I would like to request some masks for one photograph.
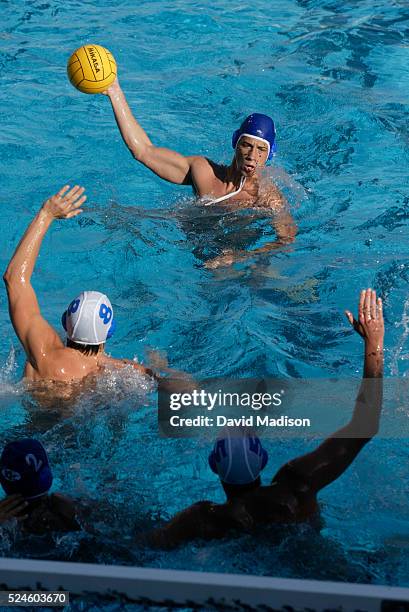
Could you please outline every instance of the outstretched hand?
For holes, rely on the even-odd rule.
[[[58,193],[52,196],[44,202],[42,209],[53,218],[68,219],[76,216],[82,212],[81,206],[87,198],[84,194],[85,188],[75,185],[71,190],[69,185],[65,185]]]
[[[0,524],[9,520],[13,518],[17,518],[17,520],[23,520],[27,518],[27,515],[21,515],[28,505],[22,496],[18,495],[11,495],[5,499],[0,502]]]
[[[357,333],[363,338],[365,342],[380,348],[383,346],[384,330],[383,308],[381,298],[377,299],[375,290],[369,288],[361,291],[358,309],[358,320],[354,318],[351,312],[346,310],[345,313],[349,322]]]

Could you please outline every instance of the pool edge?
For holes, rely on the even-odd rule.
[[[0,558],[0,583],[10,589],[35,589],[54,590],[61,589],[77,594],[89,592],[102,594],[121,593],[134,600],[149,600],[153,602],[170,601],[180,603],[191,602],[202,604],[211,601],[227,603],[241,603],[251,605],[266,605],[282,608],[287,605],[296,608],[312,608],[316,610],[338,607],[344,612],[360,609],[369,612],[378,612],[386,602],[409,602],[409,588],[361,584],[278,578],[190,571],[64,562]]]

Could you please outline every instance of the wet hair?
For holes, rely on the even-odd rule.
[[[226,494],[227,498],[240,497],[251,491],[255,490],[261,486],[261,479],[259,475],[257,479],[247,484],[235,485],[226,483],[222,481],[220,481]]]
[[[96,345],[86,344],[81,344],[73,341],[67,338],[66,342],[66,346],[79,351],[83,354],[87,356],[93,355],[97,355],[100,350],[101,344]]]

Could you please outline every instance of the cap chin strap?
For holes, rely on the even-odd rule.
[[[235,191],[227,194],[218,198],[204,203],[205,206],[207,206],[218,203],[224,201],[233,197],[241,192],[244,186],[246,179],[246,177],[242,176],[241,179],[239,188]]]

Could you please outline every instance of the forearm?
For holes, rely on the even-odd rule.
[[[256,254],[263,254],[277,249],[281,249],[286,246],[292,244],[295,240],[297,234],[298,228],[289,212],[283,212],[273,223],[273,227],[276,233],[277,239],[271,242],[267,243],[261,247],[248,252],[250,256]]]
[[[355,405],[353,416],[348,427],[354,437],[366,438],[370,438],[377,434],[378,430],[383,398],[383,344],[376,345],[365,343],[364,366],[363,378],[360,387]]]
[[[382,378],[383,374],[384,355],[383,350],[383,341],[376,343],[365,343],[364,364],[364,369],[363,378]]]
[[[378,432],[383,396],[383,344],[375,345],[369,343],[365,343],[364,354],[364,369],[362,381],[358,392],[352,417],[349,423],[344,427],[335,433],[333,437],[359,440],[363,445]]]
[[[383,397],[383,351],[384,325],[382,305],[382,300],[376,297],[376,292],[370,288],[361,292],[358,309],[359,313],[358,321],[349,310],[344,312],[355,330],[364,340],[364,368],[362,381],[357,395],[352,418],[346,426],[338,430],[328,438],[316,450],[290,462],[291,466],[305,478],[311,489],[315,493],[339,477],[349,466],[368,441],[378,433]]]
[[[108,93],[114,113],[116,121],[123,139],[129,150],[136,159],[140,158],[147,146],[153,145],[146,133],[135,119],[123,93],[121,88],[117,85],[109,90]]]
[[[4,279],[7,285],[18,283],[24,286],[30,283],[32,274],[39,252],[44,237],[52,222],[53,217],[46,212],[42,207],[27,229],[20,242],[10,262],[4,275]]]
[[[271,252],[278,249],[283,249],[283,247],[287,246],[294,242],[294,238],[278,238],[277,240],[267,243],[261,247],[253,250],[248,251],[247,253],[249,257],[260,254]]]

